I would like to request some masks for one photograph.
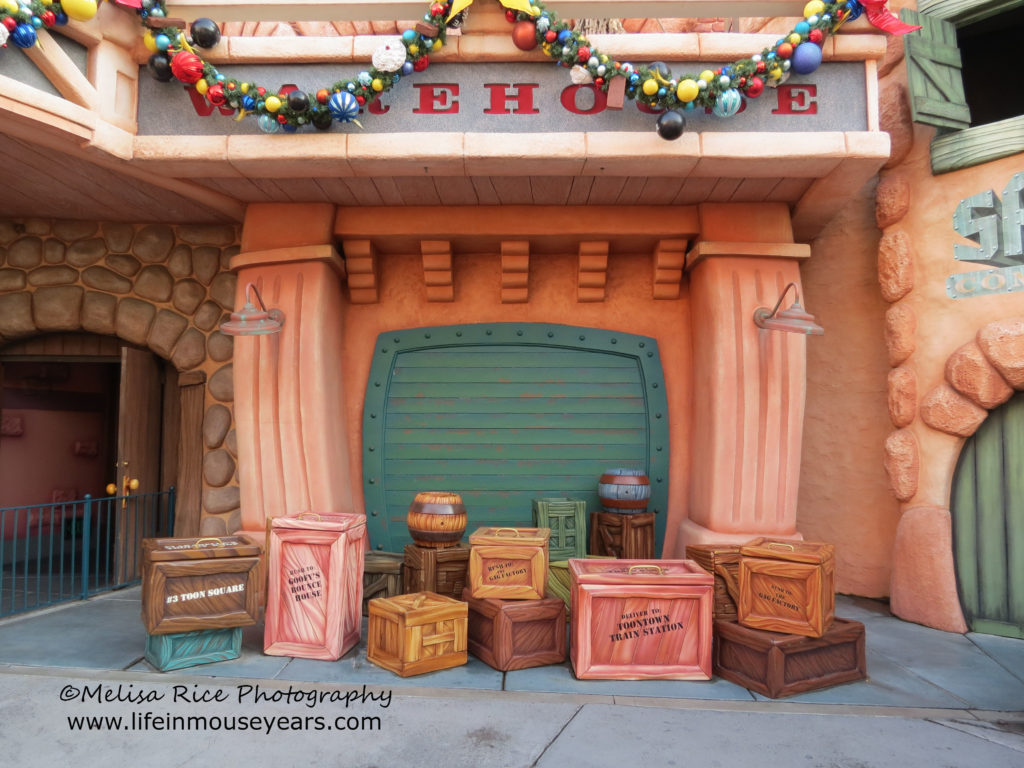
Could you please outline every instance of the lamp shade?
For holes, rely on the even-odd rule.
[[[778,310],[790,288],[797,292],[796,283],[789,283],[784,289],[773,309],[762,307],[755,310],[753,319],[758,328],[810,335],[824,335],[824,329],[816,323],[814,317],[805,311],[800,303],[799,293],[791,306],[784,310]]]
[[[229,320],[221,324],[220,329],[225,334],[236,336],[265,335],[281,332],[284,320],[284,313],[278,309],[267,309],[259,293],[251,282],[246,288],[246,302],[240,311],[231,313]],[[250,297],[250,292],[255,294],[260,306],[254,305]]]

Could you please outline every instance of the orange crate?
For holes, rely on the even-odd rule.
[[[434,593],[422,592],[370,600],[369,607],[367,660],[404,677],[411,676],[462,665],[467,662],[468,607],[466,603]]]
[[[692,560],[611,560],[569,559],[572,582],[571,659],[576,677],[580,679],[609,679],[632,680],[651,679],[708,680],[711,675],[713,578]]]
[[[550,530],[546,528],[510,528],[482,527],[470,536],[469,580],[472,596],[476,598],[520,599],[540,599],[545,596],[548,568],[548,547]]]

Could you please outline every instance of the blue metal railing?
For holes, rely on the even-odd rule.
[[[0,508],[0,617],[31,610],[66,601],[86,598],[97,593],[132,585],[141,581],[141,540],[145,538],[171,535],[174,526],[175,490],[173,486],[164,492],[94,498],[89,495],[80,500],[20,507]]]

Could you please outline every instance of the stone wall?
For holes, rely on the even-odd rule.
[[[174,226],[35,219],[22,221],[0,221],[0,347],[15,340],[48,333],[85,332],[115,337],[149,350],[171,363],[178,372],[197,372],[206,377],[202,475],[203,486],[201,535],[217,535],[240,528],[240,508],[233,409],[232,340],[217,329],[234,304],[236,276],[228,270],[229,259],[238,252],[239,233],[233,225]]]

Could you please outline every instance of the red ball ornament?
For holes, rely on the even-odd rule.
[[[215,83],[208,88],[206,95],[206,97],[211,104],[215,106],[219,106],[225,104],[227,99],[223,91],[223,86],[219,83]]]
[[[595,87],[596,86],[599,88],[603,86],[604,82],[605,82],[603,78],[599,77],[594,80]]]
[[[520,50],[527,51],[534,49],[537,45],[536,28],[534,21],[524,20],[515,24],[512,31],[512,39],[515,46]]]
[[[553,30],[549,29],[545,34],[545,41],[549,43],[554,43],[557,39],[557,33]]]
[[[288,122],[288,118],[285,115],[279,114],[277,116],[277,121],[281,124],[285,124]]]
[[[56,19],[56,15],[51,11],[47,10],[42,13],[40,17],[43,24],[47,27],[51,27],[55,25]]]
[[[325,89],[321,89],[317,91],[316,96],[317,101],[322,104],[326,104],[329,99],[329,92]]]
[[[196,55],[185,50],[174,55],[170,64],[173,75],[180,81],[184,83],[193,84],[203,77],[203,64],[200,58]]]
[[[3,23],[7,30],[12,32],[16,29],[18,22],[11,16],[7,16],[3,19]]]
[[[756,70],[758,73],[762,73],[766,70],[766,66],[764,62],[763,61],[759,61],[756,65]]]
[[[444,6],[438,3],[435,3],[430,6],[430,14],[433,16],[440,16],[444,11]]]
[[[424,55],[419,59],[414,62],[413,66],[414,72],[422,72],[427,68],[429,64],[429,60],[428,56]]]
[[[515,21],[516,15],[515,11],[510,9],[506,9],[505,13],[505,17],[508,22],[511,23]]]
[[[764,88],[764,83],[762,79],[756,76],[751,78],[745,91],[745,95],[752,98],[755,98],[763,92]]]
[[[791,44],[787,43],[781,43],[776,50],[777,56],[780,58],[787,59],[791,57],[793,52],[793,48]]]
[[[812,29],[808,34],[809,41],[819,45],[823,42],[824,36],[823,32],[819,29]]]
[[[590,57],[591,53],[590,48],[583,46],[578,49],[578,60],[582,62],[588,61]]]
[[[258,96],[263,97],[266,93],[266,89],[263,87],[257,87],[257,92]]]
[[[360,106],[365,105],[366,101],[365,97],[357,94],[356,99],[357,102]]]

